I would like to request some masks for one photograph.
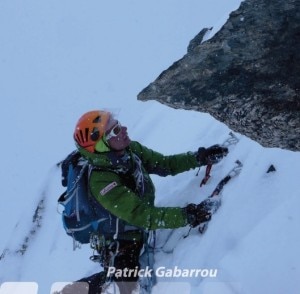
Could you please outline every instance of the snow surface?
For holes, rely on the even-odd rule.
[[[2,152],[1,184],[2,188],[0,255],[0,293],[37,293],[50,293],[51,285],[56,282],[73,281],[97,272],[101,268],[88,259],[92,252],[88,244],[73,252],[71,238],[65,235],[55,201],[63,191],[60,185],[60,174],[55,164],[74,149],[72,135],[74,126],[80,115],[91,109],[106,108],[116,112],[121,122],[127,126],[131,138],[165,154],[175,154],[222,142],[228,137],[229,128],[205,113],[171,109],[156,102],[138,102],[135,96],[165,69],[185,54],[188,43],[202,28],[214,26],[215,32],[225,22],[230,12],[238,7],[241,1],[181,1],[177,0],[151,1],[126,0],[118,1],[88,1],[68,0],[38,1],[2,0],[0,4],[0,94],[2,105],[0,112]],[[195,169],[172,178],[153,177],[157,190],[156,205],[161,206],[183,206],[191,202],[198,203],[211,193],[216,184],[230,169],[237,158],[245,164],[239,177],[228,183],[224,190],[222,206],[210,223],[207,232],[202,236],[192,231],[189,237],[179,241],[173,253],[166,253],[160,250],[156,253],[156,267],[191,269],[218,269],[216,278],[203,278],[159,280],[152,293],[194,293],[217,294],[233,293],[266,294],[299,293],[300,259],[299,255],[300,241],[300,202],[299,179],[300,153],[266,148],[237,133],[240,140],[223,162],[213,167],[212,177],[206,186],[198,188],[204,169],[197,178]],[[271,163],[277,168],[275,173],[265,173]],[[24,282],[17,288],[7,282]],[[38,203],[40,210],[35,214]]]

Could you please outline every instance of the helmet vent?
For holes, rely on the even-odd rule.
[[[97,116],[93,121],[93,123],[97,123],[101,122],[101,116]]]
[[[100,135],[99,130],[98,128],[94,127],[92,132],[90,136],[91,140],[93,141],[97,141]]]
[[[85,128],[85,141],[87,142],[88,141],[89,133],[89,128]]]
[[[82,144],[82,142],[79,137],[77,133],[76,135],[76,138],[77,142],[81,142]]]
[[[80,136],[81,142],[84,142],[85,141],[84,138],[82,130],[80,130]]]

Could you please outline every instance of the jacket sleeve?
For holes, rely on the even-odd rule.
[[[132,151],[138,155],[141,159],[145,168],[149,174],[156,174],[162,176],[173,175],[196,168],[200,166],[198,162],[194,153],[190,152],[173,155],[165,156],[158,152],[152,150],[144,146],[137,142],[132,142],[131,147]]]
[[[92,180],[90,186],[92,194],[102,206],[116,216],[132,225],[146,229],[154,230],[161,228],[178,228],[187,225],[187,218],[180,207],[156,207],[152,205],[145,198],[141,198],[130,189],[122,184],[117,174],[99,171],[97,172],[93,172],[91,176]],[[99,173],[98,175],[94,173]]]

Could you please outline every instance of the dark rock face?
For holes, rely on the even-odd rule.
[[[218,120],[227,124],[230,128],[247,136],[266,147],[277,147],[295,151],[300,151],[300,101],[299,97],[300,85],[300,0],[245,0],[237,10],[231,13],[227,22],[215,36],[207,41],[201,42],[203,36],[208,29],[204,29],[190,43],[187,54],[164,72],[138,95],[138,100],[155,100],[175,108],[192,109],[209,113]]]

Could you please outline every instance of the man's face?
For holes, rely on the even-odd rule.
[[[110,147],[115,150],[120,151],[124,150],[130,143],[131,141],[127,133],[127,128],[123,126],[121,126],[119,122],[115,119],[111,117],[106,127],[106,129],[105,133],[107,137],[107,141]]]

